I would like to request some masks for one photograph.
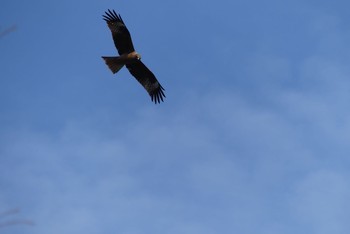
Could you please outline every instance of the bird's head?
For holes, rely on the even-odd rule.
[[[136,54],[136,58],[137,60],[141,60],[141,55],[137,53]]]
[[[136,60],[141,60],[141,55],[139,54],[135,51],[131,52],[131,53],[127,55],[127,58],[135,61]]]

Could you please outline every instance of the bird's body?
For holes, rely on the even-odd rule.
[[[118,72],[124,65],[128,66],[130,64],[135,63],[140,59],[140,55],[137,52],[133,51],[135,52],[121,54],[120,56],[116,57],[110,57],[102,56],[106,63],[113,73],[114,74]]]
[[[120,56],[114,57],[108,57],[104,56],[102,57],[107,65],[113,73],[116,73],[125,65],[129,71],[147,91],[151,97],[151,100],[156,103],[160,103],[165,97],[164,92],[164,88],[160,84],[152,72],[142,63],[140,54],[135,51],[131,38],[130,34],[123,21],[120,15],[117,15],[115,11],[108,10],[103,17],[111,31],[114,42]]]

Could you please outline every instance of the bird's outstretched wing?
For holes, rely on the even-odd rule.
[[[156,103],[156,104],[161,102],[165,98],[164,89],[158,81],[152,72],[139,60],[140,61],[134,62],[136,63],[127,64],[126,66],[129,71],[147,91],[151,97],[151,100]]]
[[[114,43],[117,49],[119,54],[122,55],[120,54],[130,53],[134,51],[134,48],[130,34],[122,19],[120,15],[119,15],[114,11],[108,10],[108,12],[106,11],[104,16],[103,14],[103,18],[107,23],[107,24],[111,31]]]

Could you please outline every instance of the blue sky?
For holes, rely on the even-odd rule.
[[[19,225],[0,228],[0,232],[15,234],[73,233],[170,234],[258,233],[265,234],[347,233],[350,228],[350,158],[350,56],[349,3],[345,1],[268,0],[264,1],[135,1],[14,1],[0,2],[0,31],[16,24],[17,30],[0,37],[0,213],[19,207],[20,213],[0,217],[0,224],[12,220],[33,220],[35,226]],[[109,8],[120,12],[132,35],[134,44],[145,63],[155,74],[166,91],[167,99],[159,105],[154,105],[145,91],[125,69],[113,76],[100,56],[116,54],[111,35],[101,15]]]

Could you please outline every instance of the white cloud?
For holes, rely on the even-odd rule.
[[[304,178],[300,182],[296,188],[296,193],[291,204],[291,208],[299,218],[299,220],[303,225],[308,226],[309,231],[312,233],[347,233],[350,226],[347,220],[349,213],[350,204],[348,198],[350,194],[349,174],[327,170],[319,170],[317,171],[311,172]]]

